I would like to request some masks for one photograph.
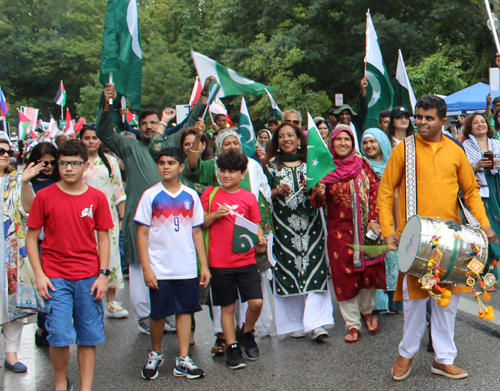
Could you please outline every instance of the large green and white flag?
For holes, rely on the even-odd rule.
[[[396,83],[394,99],[394,106],[404,106],[409,112],[414,113],[415,107],[417,101],[407,74],[402,54],[400,48],[398,51],[398,61],[396,73]]]
[[[234,231],[233,238],[233,243],[232,248],[233,252],[238,253],[246,253],[250,251],[259,241],[258,236],[258,226],[252,222],[238,215],[236,215]]]
[[[266,92],[270,101],[273,115],[276,120],[281,121],[282,121],[282,112],[274,100],[270,92],[266,89],[265,90]]]
[[[383,60],[381,51],[379,46],[378,39],[369,10],[367,11],[366,31],[366,45],[365,68],[365,75],[368,81],[368,85],[366,89],[367,93],[365,99],[368,99],[368,112],[365,121],[364,128],[378,127],[378,117],[380,112],[384,110],[390,110],[393,106],[393,89]]]
[[[310,113],[308,111],[308,124],[307,147],[307,172],[306,176],[307,192],[311,189],[327,175],[336,169],[336,166],[333,160],[333,157],[321,135]]]
[[[275,88],[269,87],[249,79],[211,59],[195,51],[191,51],[192,58],[200,80],[203,83],[209,76],[215,76],[222,87],[218,97],[221,98],[229,96],[251,94],[259,96],[265,93],[265,89],[271,91],[275,91]]]
[[[100,76],[100,82],[104,85],[110,81],[110,73],[112,73],[112,80],[118,93],[127,97],[131,105],[132,109],[140,109],[141,105],[142,81],[142,57],[136,0],[108,0],[105,20],[101,61]]]
[[[253,126],[244,97],[242,97],[240,109],[240,114],[238,124],[238,132],[241,136],[240,143],[241,141],[242,151],[247,157],[252,158],[255,156],[256,150],[254,129]]]

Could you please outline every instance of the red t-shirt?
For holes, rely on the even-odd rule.
[[[241,267],[256,263],[255,256],[255,247],[245,254],[239,254],[232,251],[233,234],[235,225],[235,214],[230,214],[215,221],[209,228],[209,243],[208,254],[210,267],[221,268],[234,268]],[[214,212],[219,208],[219,204],[230,206],[232,212],[236,213],[250,221],[257,224],[261,222],[260,212],[256,198],[252,193],[242,189],[235,193],[229,193],[219,188],[211,202],[210,213]],[[201,202],[206,213],[209,209],[208,206],[209,197],[215,187],[210,186],[204,192],[201,197]]]
[[[42,269],[48,278],[62,278],[68,280],[79,280],[99,275],[99,262],[96,239],[94,230],[99,231],[105,231],[114,227],[107,199],[103,192],[89,186],[87,191],[80,195],[67,194],[59,188],[57,184],[53,184],[37,193],[31,208],[27,224],[28,228],[39,229],[44,227],[45,237],[41,245],[42,250],[41,259]]]

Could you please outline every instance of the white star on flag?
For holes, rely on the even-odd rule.
[[[314,159],[312,164],[314,164],[312,165],[316,167],[318,164],[319,163],[317,159]]]

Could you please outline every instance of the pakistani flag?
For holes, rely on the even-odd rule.
[[[364,128],[378,127],[378,117],[380,112],[384,110],[390,110],[393,106],[393,89],[383,60],[381,51],[378,43],[378,39],[371,17],[369,9],[367,13],[366,32],[366,38],[365,75],[368,81],[368,85],[366,89],[367,93],[365,99],[368,99],[368,111],[364,126]]]
[[[270,101],[273,115],[276,120],[281,121],[282,121],[282,112],[274,100],[270,92],[266,89],[265,90],[266,92]]]
[[[66,104],[66,93],[64,85],[62,79],[60,82],[60,86],[55,98],[54,99],[54,103],[55,103],[60,106],[64,107]]]
[[[27,131],[31,123],[31,120],[24,114],[18,109],[19,118],[18,131],[18,137],[20,140],[24,140],[27,134]]]
[[[200,80],[203,83],[209,76],[215,76],[222,87],[218,97],[220,98],[230,96],[249,94],[257,95],[258,96],[264,94],[266,88],[270,91],[275,91],[275,88],[269,87],[246,78],[233,70],[224,66],[213,60],[195,51],[191,51],[192,58]]]
[[[414,113],[415,108],[417,101],[407,74],[401,50],[398,50],[398,61],[396,73],[396,86],[394,100],[394,106],[404,106],[409,112]]]
[[[110,81],[110,73],[112,73],[113,82],[118,93],[127,97],[131,105],[132,109],[140,109],[141,105],[142,77],[142,52],[141,47],[136,0],[108,0],[105,20],[101,61],[100,76],[100,82],[104,85]]]
[[[240,115],[238,125],[238,132],[241,136],[240,140],[242,147],[242,151],[247,157],[252,158],[255,156],[256,150],[255,139],[254,134],[254,130],[245,100],[243,96],[242,98],[240,109]]]
[[[307,191],[309,191],[320,181],[327,175],[336,169],[336,166],[333,160],[333,157],[328,148],[325,142],[321,136],[313,119],[310,113],[308,111],[308,124],[307,147],[307,170],[306,177]]]
[[[236,215],[234,231],[233,238],[233,244],[232,248],[233,252],[242,254],[250,251],[259,241],[258,236],[258,226],[250,221],[238,215]]]

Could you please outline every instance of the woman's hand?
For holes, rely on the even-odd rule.
[[[314,188],[315,190],[319,196],[323,197],[325,195],[325,191],[326,187],[324,183],[321,181],[314,186]]]
[[[45,166],[44,162],[41,162],[36,165],[34,163],[30,163],[25,169],[22,174],[21,179],[21,183],[26,183],[36,176],[43,170]]]
[[[381,229],[379,223],[374,221],[370,221],[367,225],[367,233],[370,229],[371,230],[380,237],[381,233]]]
[[[261,146],[256,146],[256,154],[258,158],[262,160],[265,157],[266,153],[263,148],[259,147]]]
[[[290,194],[291,189],[289,185],[282,183],[281,183],[272,191],[273,195],[273,198],[277,196],[278,195],[284,197],[285,197]]]
[[[477,171],[482,168],[491,168],[492,164],[490,159],[486,158],[481,158],[474,166],[474,171]]]
[[[205,125],[202,119],[203,118],[198,118],[197,122],[195,123],[194,128],[196,132],[196,137],[202,138],[201,137],[205,131]]]

